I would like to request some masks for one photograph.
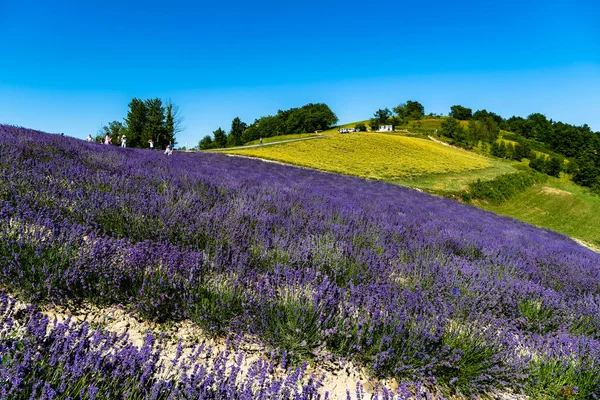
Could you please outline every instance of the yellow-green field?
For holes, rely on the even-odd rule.
[[[412,179],[433,174],[451,174],[493,168],[494,166],[488,158],[475,154],[446,146],[423,139],[383,134],[361,133],[334,135],[315,140],[294,142],[273,146],[225,151],[227,153],[263,158],[322,170],[399,183],[406,179]]]

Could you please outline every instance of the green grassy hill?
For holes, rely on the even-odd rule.
[[[591,193],[587,189],[575,184],[564,178],[560,179],[549,177],[547,182],[532,187],[518,194],[509,200],[499,205],[491,205],[481,202],[476,205],[499,214],[510,216],[538,226],[548,228],[587,242],[594,246],[596,250],[600,249],[600,197]]]

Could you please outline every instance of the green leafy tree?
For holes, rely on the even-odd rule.
[[[370,126],[373,131],[378,130],[380,125],[384,125],[388,124],[389,120],[392,115],[392,112],[387,108],[383,109],[381,109],[377,110],[374,114],[374,118],[370,120]]]
[[[241,136],[241,142],[246,142],[259,139],[261,137],[269,137],[286,134],[302,133],[328,129],[338,122],[338,118],[326,104],[320,103],[310,103],[299,108],[293,108],[286,110],[278,110],[277,114],[262,117],[257,119],[244,130]]]
[[[517,161],[521,161],[524,158],[529,158],[529,160],[532,156],[532,152],[531,147],[528,142],[524,141],[518,143],[517,144],[514,148],[514,152],[512,158],[513,159]]]
[[[548,162],[547,167],[547,174],[551,176],[558,177],[560,176],[560,172],[561,172],[563,168],[562,167],[564,163],[562,159],[556,156],[552,156]]]
[[[162,101],[158,98],[145,100],[145,104],[147,112],[147,118],[143,128],[142,137],[142,144],[146,144],[150,138],[153,140],[156,147],[163,148],[172,143],[173,138],[168,135],[165,120],[165,109],[163,106]]]
[[[472,136],[472,132],[470,130],[466,130],[462,127],[457,119],[453,118],[448,118],[443,121],[441,125],[442,135],[447,137],[451,139],[451,144],[459,146],[467,149],[471,149],[473,147],[475,140]]]
[[[489,118],[492,118],[499,127],[503,124],[504,120],[501,116],[497,114],[492,112],[488,112],[487,110],[483,109],[484,110],[479,110],[473,113],[473,114],[472,118],[476,120],[483,121],[484,121]]]
[[[215,147],[215,144],[211,136],[209,135],[207,135],[201,139],[199,143],[198,148],[201,150],[211,149]]]
[[[213,132],[215,146],[218,148],[225,148],[227,145],[227,137],[226,133],[223,129],[219,127],[218,129]]]
[[[127,134],[127,143],[129,147],[145,147],[147,140],[143,143],[143,133],[147,118],[147,112],[146,103],[140,99],[134,97],[129,104],[129,110],[125,119],[125,122]]]
[[[365,124],[363,123],[357,123],[354,128],[360,132],[366,132],[367,130],[367,128]]]
[[[122,122],[116,121],[112,121],[107,125],[103,126],[98,133],[97,139],[99,138],[101,142],[107,134],[111,137],[112,143],[116,145],[120,143],[121,137],[126,134],[126,129]]]
[[[461,120],[470,120],[472,117],[472,110],[471,108],[467,108],[460,105],[453,105],[455,106],[451,106],[451,110],[449,116],[456,119]]]
[[[228,143],[233,146],[238,146],[243,144],[242,139],[243,132],[247,128],[247,124],[241,121],[241,120],[238,116],[232,120],[231,128],[228,139]]]
[[[597,187],[600,183],[600,159],[597,151],[589,149],[576,159],[577,167],[572,180],[579,185],[590,187]]]
[[[393,110],[401,120],[417,120],[422,118],[425,114],[424,106],[417,101],[410,100],[405,103],[403,103],[393,108]]]
[[[539,172],[545,173],[547,172],[546,165],[545,157],[543,156],[539,157],[535,155],[533,155],[530,159],[529,163],[529,167]]]

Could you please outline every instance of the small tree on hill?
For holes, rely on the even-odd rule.
[[[226,133],[223,129],[219,127],[218,129],[213,132],[214,140],[214,142],[217,148],[225,148],[227,145],[227,137]]]
[[[198,146],[200,150],[202,150],[211,149],[215,147],[213,140],[210,135],[206,135],[205,137],[201,139]]]
[[[561,158],[554,156],[548,161],[547,168],[547,174],[551,176],[558,177],[560,176],[560,172],[562,171],[563,161]]]
[[[374,113],[374,117],[375,118],[371,119],[370,125],[372,130],[374,131],[378,130],[380,125],[387,125],[392,114],[392,112],[387,108],[385,109],[380,109],[378,110]]]
[[[238,146],[243,144],[242,139],[242,135],[244,131],[247,127],[247,124],[241,121],[241,120],[238,116],[232,120],[231,128],[228,139],[229,144],[233,146]]]
[[[128,143],[127,143],[129,147],[137,147],[146,146],[146,142],[143,143],[143,135],[144,127],[148,118],[147,113],[148,111],[145,102],[137,98],[133,98],[129,104],[129,110],[125,119],[126,129],[127,129]]]
[[[365,124],[363,123],[359,123],[355,125],[355,129],[359,131],[360,132],[366,132],[367,130],[367,128]]]
[[[470,120],[472,117],[472,109],[468,108],[458,105],[453,105],[455,106],[451,106],[451,110],[449,116],[456,119],[461,120]]]
[[[424,108],[422,104],[417,101],[412,101],[410,100],[405,103],[403,103],[393,108],[393,110],[401,120],[417,120],[422,118],[425,114]]]

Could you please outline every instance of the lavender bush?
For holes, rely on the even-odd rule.
[[[324,349],[363,362],[375,375],[438,385],[449,393],[476,394],[502,389],[542,396],[585,399],[600,393],[600,255],[583,248],[565,236],[450,201],[394,185],[215,154],[180,153],[170,157],[151,151],[114,148],[10,126],[0,126],[0,284],[32,301],[116,303],[128,305],[147,318],[162,321],[189,318],[217,336],[232,332],[253,334],[290,355],[293,361],[309,360]]]

